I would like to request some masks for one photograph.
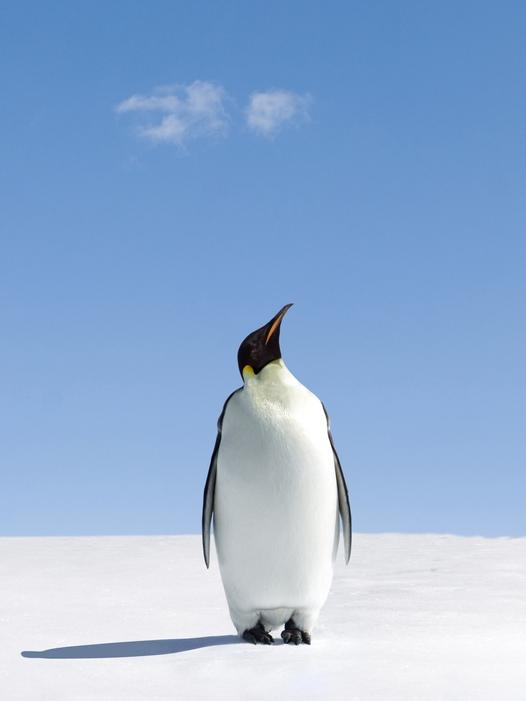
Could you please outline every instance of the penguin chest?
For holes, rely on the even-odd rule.
[[[317,398],[300,385],[280,392],[252,393],[243,390],[233,397],[225,413],[217,464],[214,527],[219,561],[227,595],[237,596],[245,600],[255,597],[254,606],[265,607],[318,603],[326,597],[332,576],[332,563],[337,543],[337,492],[333,452],[328,438],[326,420],[321,404]],[[254,572],[258,573],[259,585],[254,587]]]

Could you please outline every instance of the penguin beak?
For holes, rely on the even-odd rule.
[[[282,308],[271,320],[267,325],[268,329],[265,339],[265,345],[267,345],[272,337],[280,327],[282,321],[284,317],[287,312],[293,305],[291,302]]]

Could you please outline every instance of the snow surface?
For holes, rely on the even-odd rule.
[[[230,622],[215,559],[209,572],[204,567],[198,536],[142,537],[0,538],[0,700],[5,701],[156,701],[206,699],[259,699],[278,698],[346,700],[417,700],[526,699],[526,538],[470,538],[436,535],[357,535],[354,540],[351,564],[346,568],[340,551],[333,587],[310,646],[253,646],[238,640]]]

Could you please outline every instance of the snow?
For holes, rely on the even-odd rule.
[[[206,699],[259,699],[278,698],[410,701],[494,699],[526,699],[526,538],[469,538],[439,535],[357,534],[354,540],[350,567],[345,567],[340,551],[333,587],[310,646],[284,646],[280,640],[273,646],[252,646],[237,639],[230,621],[215,559],[209,572],[204,568],[199,536],[39,538],[0,538],[0,698],[6,701],[156,701]]]

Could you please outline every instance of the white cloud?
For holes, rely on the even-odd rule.
[[[311,100],[309,95],[302,95],[286,90],[271,90],[263,92],[255,92],[250,97],[249,104],[246,110],[246,117],[249,128],[263,136],[272,137],[286,124],[308,119],[308,110]]]
[[[157,143],[171,143],[181,146],[188,140],[200,137],[218,135],[226,133],[229,120],[224,104],[226,93],[222,87],[206,81],[196,81],[187,85],[164,86],[155,89],[152,95],[133,95],[117,105],[116,109],[118,113],[138,112],[144,115],[156,113],[160,114],[160,121],[140,125],[138,131],[141,136]]]

